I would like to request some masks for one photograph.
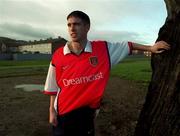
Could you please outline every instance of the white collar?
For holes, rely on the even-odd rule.
[[[90,41],[88,40],[85,47],[84,52],[90,52],[91,54],[92,50],[92,46]],[[63,50],[64,55],[66,55],[70,53],[71,53],[70,48],[69,50],[68,43],[70,42],[67,42],[64,47]]]

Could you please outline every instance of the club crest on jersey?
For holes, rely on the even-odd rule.
[[[98,63],[98,58],[95,56],[93,56],[89,58],[90,63],[92,66],[96,66]]]

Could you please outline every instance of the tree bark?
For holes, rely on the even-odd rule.
[[[145,103],[141,112],[136,128],[134,136],[180,136],[180,0],[165,0],[166,5],[168,14],[165,24],[160,28],[159,35],[157,41],[161,40],[165,41],[171,45],[171,50],[165,52],[161,54],[153,54],[151,60],[152,72],[152,76],[151,81],[149,85],[148,91]]]

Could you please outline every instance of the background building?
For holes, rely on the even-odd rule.
[[[32,41],[28,41],[16,40],[4,37],[0,37],[0,60],[26,60],[43,59],[50,59],[53,52],[58,48],[62,46],[68,41],[61,37],[55,38],[50,38],[43,40],[42,39],[38,41],[36,40]]]

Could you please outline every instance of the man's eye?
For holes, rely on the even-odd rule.
[[[80,24],[81,23],[76,23],[73,25],[79,26]]]

